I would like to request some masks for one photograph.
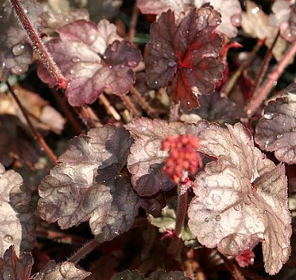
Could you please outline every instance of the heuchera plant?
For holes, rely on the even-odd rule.
[[[295,222],[296,106],[294,60],[296,49],[295,1],[278,0],[259,6],[251,1],[225,0],[158,0],[118,1],[104,0],[74,1],[0,0],[0,279],[7,280],[105,279],[174,280],[201,279],[269,279],[267,275],[276,275],[274,279],[295,279],[295,238],[292,234]]]

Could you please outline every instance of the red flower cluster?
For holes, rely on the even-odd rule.
[[[164,173],[176,183],[180,182],[184,172],[188,172],[193,174],[197,171],[198,167],[202,166],[202,161],[200,156],[197,150],[200,146],[199,140],[195,136],[189,135],[175,135],[173,136],[168,136],[162,143],[162,150],[169,150],[169,155],[166,160],[165,165],[163,169]]]

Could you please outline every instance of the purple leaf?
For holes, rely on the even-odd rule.
[[[1,0],[0,3],[0,74],[0,81],[6,81],[10,74],[20,75],[26,72],[30,63],[32,62],[32,57],[33,51],[28,39],[26,33],[18,20],[11,5],[10,1],[6,0]],[[21,1],[23,6],[27,11],[27,16],[29,17],[30,21],[37,31],[40,26],[40,19],[39,17],[42,11],[41,5],[34,0]]]
[[[264,110],[264,116],[260,120],[256,128],[256,135],[255,139],[260,148],[264,150],[274,152],[276,158],[279,160],[289,164],[293,164],[296,163],[296,144],[295,140],[296,134],[296,95],[292,93],[287,93],[282,97],[277,99],[269,103]]]
[[[128,230],[131,226],[137,213],[138,205],[138,201],[137,197],[133,191],[129,182],[126,177],[122,177],[119,173],[122,167],[126,164],[126,160],[132,141],[127,131],[123,128],[117,128],[113,126],[106,126],[89,131],[87,136],[80,136],[73,139],[70,146],[66,152],[59,158],[60,164],[51,170],[50,175],[43,180],[39,188],[39,193],[41,197],[38,206],[39,212],[42,218],[51,223],[57,221],[60,226],[64,229],[81,223],[88,220],[92,231],[101,242],[110,240],[119,234]]]
[[[168,155],[167,151],[161,151],[161,143],[168,135],[177,135],[190,134],[194,136],[198,136],[201,130],[202,130],[209,125],[205,122],[200,122],[197,124],[191,125],[178,122],[169,123],[162,120],[152,120],[144,118],[140,118],[126,125],[126,127],[131,133],[135,140],[128,157],[128,168],[132,176],[132,184],[137,193],[141,196],[150,196],[156,194],[159,190],[167,191],[173,188],[176,185],[162,172],[162,168]]]
[[[214,32],[220,21],[220,15],[210,7],[204,7],[200,9],[190,9],[178,25],[175,21],[174,13],[170,10],[160,16],[157,22],[153,23],[151,27],[151,42],[147,44],[146,49],[146,59],[145,59],[148,83],[151,87],[156,88],[168,86],[174,102],[178,104],[179,100],[183,106],[189,109],[199,106],[198,95],[209,94],[213,92],[217,83],[222,77],[224,66],[220,59],[219,53],[222,47],[222,40],[220,36]]]
[[[0,241],[0,256],[3,256],[4,252],[12,245],[14,245],[17,255],[24,251],[32,249],[35,241],[34,233],[35,229],[35,219],[29,204],[31,200],[30,197],[23,187],[23,181],[20,175],[12,170],[6,172],[4,168],[0,163]]]
[[[65,93],[71,106],[79,106],[93,103],[102,92],[105,91],[118,95],[122,95],[128,92],[130,87],[135,81],[134,73],[132,69],[137,66],[141,59],[140,51],[132,47],[131,43],[127,41],[118,42],[123,39],[116,34],[116,27],[105,20],[100,21],[98,26],[91,22],[80,20],[62,27],[59,31],[60,37],[52,39],[46,44],[54,59],[69,83]],[[55,84],[53,78],[49,76],[44,67],[40,64],[38,70],[38,74],[42,81],[48,83],[52,88]]]
[[[214,125],[200,133],[201,151],[218,159],[207,164],[204,171],[198,174],[194,183],[194,191],[196,196],[191,202],[189,210],[189,226],[192,232],[198,239],[200,243],[210,248],[217,247],[220,252],[226,255],[237,256],[247,249],[251,249],[262,240],[263,254],[266,272],[272,275],[277,273],[288,259],[290,254],[291,219],[287,203],[287,182],[283,165],[275,166],[273,162],[267,159],[254,145],[246,130],[241,124],[237,124],[233,127],[229,125],[224,129]]]
[[[75,264],[70,262],[65,262],[57,264],[56,265],[54,261],[51,261],[46,264],[45,268],[42,269],[42,272],[40,272],[33,276],[32,280],[82,280],[87,278],[91,273],[85,271],[81,269],[76,268]]]
[[[19,258],[15,252],[14,247],[12,244],[5,252],[3,258],[0,258],[0,279],[7,280],[29,280],[30,278],[31,270],[34,262],[32,257],[30,253],[22,253]]]
[[[238,106],[227,97],[226,96],[222,96],[217,91],[209,95],[202,95],[199,99],[200,107],[191,111],[190,110],[190,114],[196,114],[200,116],[200,117],[209,121],[213,121],[221,123],[233,123],[241,118],[246,117],[246,115],[243,110],[243,109]]]

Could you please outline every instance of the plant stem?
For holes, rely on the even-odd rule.
[[[15,93],[12,87],[8,81],[7,80],[6,84],[9,90],[17,104],[26,120],[26,121],[34,136],[41,146],[45,152],[55,165],[58,163],[56,157],[52,151],[46,143],[44,139],[41,135],[36,129],[33,125],[25,109],[22,105],[19,99]]]
[[[95,238],[88,242],[84,245],[72,256],[67,260],[70,262],[76,263],[78,262],[89,253],[94,249],[100,244],[98,240]]]
[[[247,59],[248,60],[243,61],[239,68],[237,70],[228,81],[224,88],[222,89],[221,93],[226,94],[224,95],[228,96],[236,83],[236,82],[248,65],[251,64],[251,63],[257,54],[257,53],[263,44],[264,41],[262,40],[258,40],[257,44],[255,46],[252,51],[249,55]]]
[[[127,95],[122,95],[121,98],[126,105],[136,117],[139,117],[141,114],[140,113],[135,106],[131,100]]]
[[[119,114],[115,109],[110,103],[103,93],[101,95],[100,93],[99,99],[102,103],[106,109],[107,110],[107,114],[108,112],[116,121],[120,121],[121,120],[121,116]]]
[[[268,79],[264,86],[262,88],[259,94],[253,99],[251,101],[248,105],[246,109],[247,114],[250,119],[262,103],[266,98],[270,91],[274,86],[280,76],[291,61],[296,52],[296,41],[295,41],[292,46],[285,55],[281,62],[277,65],[273,72],[269,75]]]
[[[139,11],[137,5],[137,1],[135,1],[133,9],[132,19],[131,20],[129,34],[129,38],[132,43],[135,36],[136,31],[136,27]]]
[[[265,74],[271,58],[272,58],[272,52],[275,46],[280,34],[280,32],[279,30],[274,40],[265,57],[263,63],[256,81],[252,91],[250,95],[250,98],[252,98],[256,97],[257,91],[260,85]]]
[[[188,200],[187,189],[188,189],[187,184],[183,184],[182,182],[178,184],[177,189],[177,213],[175,231],[175,235],[180,238],[186,215],[187,205]]]
[[[34,51],[35,51],[46,68],[49,72],[55,79],[57,83],[58,88],[65,89],[67,88],[67,84],[66,80],[61,71],[52,58],[50,54],[35,30],[27,16],[22,5],[19,0],[10,0],[14,10],[20,22],[27,34],[33,46]]]
[[[139,103],[140,106],[147,111],[148,115],[152,117],[155,117],[156,113],[155,109],[154,109],[151,107],[150,106],[141,95],[137,89],[133,86],[130,87],[130,92],[138,99]]]
[[[220,257],[223,259],[225,267],[227,268],[232,275],[234,279],[239,280],[246,280],[246,279],[242,274],[238,268],[233,262],[234,261],[230,260],[226,257],[223,254],[219,253]]]

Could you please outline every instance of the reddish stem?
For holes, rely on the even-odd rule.
[[[296,52],[296,41],[295,41],[292,46],[285,55],[281,62],[277,65],[273,72],[269,75],[268,80],[265,84],[256,98],[253,99],[249,104],[246,109],[249,118],[251,118],[256,111],[262,103],[266,98],[272,88],[274,87],[275,83],[283,72],[287,66],[288,66]]]
[[[139,11],[137,5],[137,1],[135,1],[133,9],[132,19],[131,20],[129,34],[129,38],[131,42],[133,42],[135,35],[136,31],[136,27]]]
[[[280,34],[280,32],[279,30],[273,42],[266,55],[264,59],[263,64],[261,68],[255,84],[252,91],[250,95],[250,98],[256,97],[257,91],[260,85],[265,74],[270,61],[272,57],[272,52],[275,46]]]
[[[26,14],[22,5],[19,0],[10,0],[11,3],[19,20],[21,24],[25,30],[33,46],[34,51],[35,51],[46,68],[55,79],[57,83],[58,88],[63,89],[67,89],[67,84],[66,80],[61,71],[54,61],[40,38],[32,25]]]
[[[183,182],[187,179],[189,179],[190,178],[186,178],[186,179],[179,183],[177,187],[177,200],[178,198],[177,205],[176,225],[175,228],[175,235],[180,238],[186,215],[187,211],[187,207],[188,197],[187,192],[188,188],[188,184]]]
[[[46,143],[44,139],[41,135],[36,129],[33,125],[25,109],[18,98],[9,82],[7,81],[6,83],[11,94],[22,112],[22,113],[26,120],[28,125],[36,139],[45,152],[56,166],[57,162],[58,163],[56,157],[52,151]]]
[[[76,252],[73,256],[68,259],[68,261],[73,263],[77,263],[84,257],[93,250],[100,244],[98,240],[95,238],[93,239],[87,243]]]

